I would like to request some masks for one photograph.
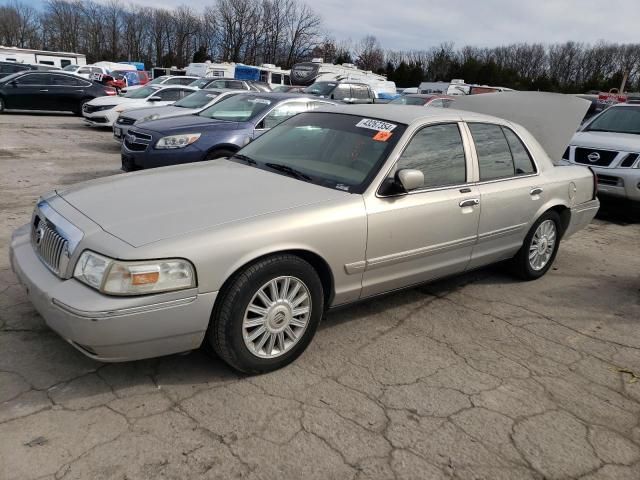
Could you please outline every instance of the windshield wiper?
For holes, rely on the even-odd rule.
[[[311,177],[292,167],[286,165],[274,163],[266,162],[265,166],[277,171],[288,174],[294,178],[306,181],[312,181]]]
[[[255,160],[248,156],[243,154],[235,154],[230,158],[236,158],[240,160],[244,161],[248,164],[255,165],[257,162]]]

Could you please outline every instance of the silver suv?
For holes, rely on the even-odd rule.
[[[626,198],[632,201],[635,209],[640,210],[640,104],[618,104],[607,109],[583,125],[573,138],[563,157],[573,163],[590,166],[598,174],[598,189],[600,194]]]

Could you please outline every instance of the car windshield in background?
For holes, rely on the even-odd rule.
[[[125,98],[140,99],[146,98],[158,90],[158,87],[151,86],[147,85],[147,86],[133,90],[124,95]]]
[[[600,131],[617,133],[640,134],[640,107],[615,107],[606,110],[587,127],[584,131]]]
[[[401,96],[389,102],[389,104],[410,105],[425,105],[429,99],[420,97]]]
[[[202,111],[198,115],[208,118],[229,121],[247,121],[259,114],[270,106],[273,102],[269,99],[248,95],[240,95],[231,97],[221,101]]]
[[[323,186],[353,193],[362,193],[378,170],[405,130],[406,126],[389,122],[352,115],[316,112],[300,113],[277,126],[240,150],[238,162],[244,161],[261,168],[286,174]]]
[[[193,93],[174,103],[173,106],[185,108],[190,108],[190,109],[203,107],[217,97],[219,93],[204,90],[206,91],[198,91]]]
[[[61,70],[66,71],[74,71],[78,69],[80,67],[77,65],[71,64],[66,66]]]
[[[202,88],[209,84],[210,81],[211,83],[211,78],[203,78],[194,81],[187,85],[189,86],[198,88]]]
[[[154,85],[159,84],[165,81],[168,77],[169,76],[161,76],[154,79],[147,83],[147,85]]]
[[[334,82],[317,82],[304,89],[304,93],[315,95],[326,95],[330,93],[338,84]]]

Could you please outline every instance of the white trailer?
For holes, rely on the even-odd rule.
[[[40,50],[24,49],[13,47],[0,46],[0,61],[37,65],[45,65],[63,68],[69,65],[86,65],[86,57],[84,54],[65,52],[57,52]]]

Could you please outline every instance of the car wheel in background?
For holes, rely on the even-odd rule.
[[[218,149],[210,151],[206,154],[205,160],[213,160],[221,158],[225,158],[233,156],[236,152],[232,150],[228,149]]]
[[[74,111],[74,114],[78,116],[82,116],[83,114],[83,108],[85,104],[91,100],[90,98],[83,98],[79,103],[78,109]]]
[[[5,108],[4,98],[0,97],[0,113],[3,113]]]
[[[514,273],[521,278],[525,280],[533,280],[542,277],[551,267],[557,254],[560,241],[561,233],[560,226],[561,224],[559,215],[553,211],[547,211],[534,223],[527,235],[520,250],[512,260],[512,265]]]
[[[208,333],[208,341],[220,358],[236,369],[248,373],[262,373],[278,369],[294,361],[306,348],[313,338],[324,311],[324,296],[322,284],[316,271],[309,263],[297,256],[286,254],[280,254],[264,258],[246,267],[231,278],[217,299]]]

